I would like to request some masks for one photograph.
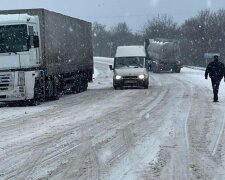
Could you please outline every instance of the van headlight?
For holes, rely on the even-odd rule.
[[[118,75],[117,74],[115,78],[117,79],[115,80],[118,80],[122,79],[122,76]]]
[[[23,72],[18,72],[18,86],[24,86],[25,84],[25,73]]]
[[[144,79],[146,77],[143,75],[139,75],[138,78],[140,79]]]

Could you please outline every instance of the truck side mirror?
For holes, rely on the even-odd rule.
[[[34,48],[38,48],[40,46],[39,41],[39,36],[33,36],[33,42]]]
[[[28,36],[27,41],[27,48],[30,49],[31,47],[31,36]]]
[[[39,43],[39,37],[37,36],[30,35],[32,36],[28,36],[27,43],[28,49],[29,49],[33,47],[34,48],[38,48],[40,46]]]
[[[112,65],[109,65],[109,69],[111,70],[115,70],[114,69]]]

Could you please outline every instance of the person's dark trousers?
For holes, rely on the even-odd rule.
[[[222,79],[212,79],[214,78],[211,79],[213,91],[214,97],[214,101],[218,101],[218,95],[219,87],[221,80]]]

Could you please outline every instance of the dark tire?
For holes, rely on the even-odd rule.
[[[116,91],[117,89],[118,91],[119,87],[114,85],[113,87]]]
[[[160,71],[155,65],[153,68],[153,73],[160,73]]]
[[[58,100],[60,97],[60,91],[59,86],[60,88],[59,83],[59,82],[58,78],[54,78],[53,85],[53,94],[52,99],[54,100]]]
[[[82,92],[86,91],[88,86],[88,82],[85,75],[82,75],[81,78],[81,82],[80,80],[81,84],[81,92]]]
[[[84,85],[84,91],[87,91],[88,87],[88,82],[89,81],[85,80]]]
[[[54,94],[52,98],[52,100],[59,100],[60,96],[60,92],[59,94],[58,90],[54,90]]]
[[[71,92],[75,94],[76,93],[80,93],[81,91],[81,79],[80,75],[76,75],[74,78],[73,83],[73,85],[71,89]]]
[[[37,99],[33,99],[31,100],[30,101],[30,106],[37,106],[41,104],[41,102]]]
[[[84,79],[84,91],[87,91],[88,87],[88,76],[89,75],[85,74]]]
[[[180,73],[181,69],[179,68],[175,70],[176,73]]]
[[[81,93],[82,92],[82,88],[81,85],[82,87],[81,77],[79,76],[76,83],[75,90],[76,93]]]
[[[144,87],[144,89],[148,89],[149,85],[150,84],[145,84]]]
[[[40,93],[40,89],[41,91],[39,83],[35,83],[34,90],[34,97],[32,100],[31,99],[29,104],[32,106],[35,106],[40,105],[41,101],[40,98],[41,100]]]

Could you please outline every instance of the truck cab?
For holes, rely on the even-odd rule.
[[[149,77],[148,72],[146,68],[146,55],[145,51],[144,46],[118,46],[116,52],[114,60],[114,66],[110,65],[110,69],[114,71],[113,80],[113,85],[114,89],[121,89],[125,87],[142,87],[146,89],[148,88],[149,82]]]
[[[39,37],[40,31],[39,25],[39,21],[37,16],[30,16],[27,14],[10,14],[6,15],[0,15],[0,100],[5,102],[10,101],[17,101],[33,99],[34,97],[34,90],[35,78],[40,71],[36,71],[40,65]]]

